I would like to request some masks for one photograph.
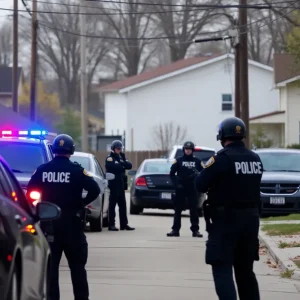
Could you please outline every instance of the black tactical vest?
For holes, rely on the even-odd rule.
[[[252,151],[245,148],[243,144],[232,143],[218,153],[218,155],[224,155],[228,159],[229,165],[228,171],[225,173],[220,175],[214,186],[209,191],[208,196],[209,202],[213,205],[237,208],[259,207],[260,199],[260,184],[263,171],[263,166],[258,155]]]

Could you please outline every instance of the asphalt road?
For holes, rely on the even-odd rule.
[[[204,232],[204,239],[192,238],[189,228],[189,219],[186,215],[182,221],[183,226],[180,238],[167,238],[166,234],[170,229],[172,222],[172,211],[147,210],[143,215],[135,216],[128,215],[130,225],[136,227],[136,231],[128,232],[108,232],[106,228],[100,233],[87,233],[89,248],[89,257],[87,267],[90,289],[90,300],[102,299],[117,300],[127,299],[146,300],[171,300],[194,299],[200,298],[209,300],[218,299],[215,293],[210,266],[206,265],[204,261],[206,235],[203,218],[201,218],[201,232]],[[263,255],[255,267],[261,291],[261,300],[300,300],[300,281],[294,281],[287,279],[282,279],[279,275],[279,270],[270,269],[265,262],[267,257]],[[61,300],[73,300],[72,286],[66,259],[62,258],[60,276]]]

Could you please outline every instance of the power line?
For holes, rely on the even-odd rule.
[[[26,0],[22,0],[22,3],[26,10],[29,14],[31,17],[32,15],[32,14],[29,8],[28,7],[26,2],[24,1]]]

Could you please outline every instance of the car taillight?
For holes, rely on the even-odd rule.
[[[37,205],[38,201],[39,203],[41,199],[41,193],[37,191],[31,191],[29,194],[29,198],[32,203],[34,206]]]
[[[136,179],[135,184],[137,186],[147,186],[146,179],[144,177],[140,177]]]

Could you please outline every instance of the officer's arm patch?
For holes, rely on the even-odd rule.
[[[204,165],[202,161],[200,163],[203,168],[205,167],[205,163]]]
[[[176,164],[177,162],[176,158],[175,160],[174,158],[173,164]]]
[[[211,157],[206,163],[204,166],[204,168],[207,168],[214,164],[215,160],[214,157]]]
[[[107,160],[108,162],[112,162],[113,161],[112,157],[108,157]]]
[[[85,168],[83,171],[83,174],[89,177],[93,177],[92,176]]]

